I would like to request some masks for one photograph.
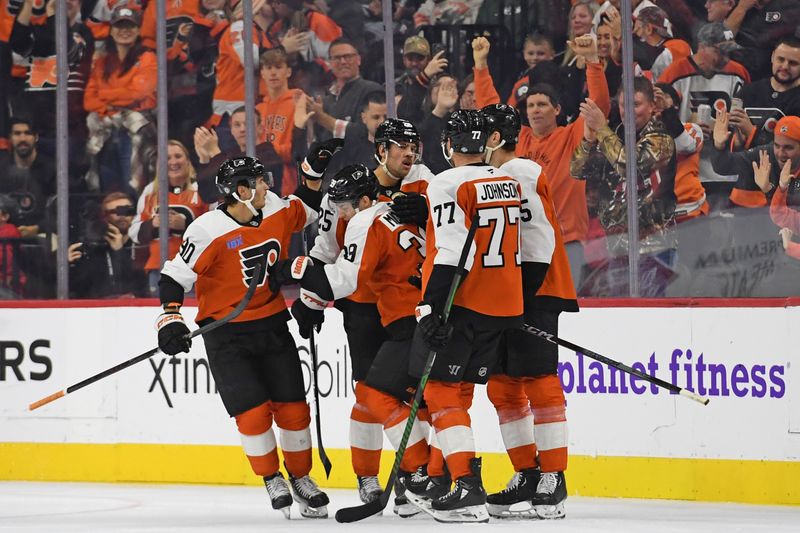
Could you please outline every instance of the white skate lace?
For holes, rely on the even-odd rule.
[[[514,474],[507,484],[505,489],[501,492],[508,493],[514,491],[520,484],[522,480],[522,474],[519,472],[515,472]]]
[[[423,467],[419,467],[418,469],[411,474],[412,483],[421,483],[426,481],[429,477]]]
[[[315,482],[310,476],[307,475],[300,478],[296,478],[292,481],[296,491],[308,499],[316,495],[321,493],[321,491]]]
[[[556,488],[558,479],[558,473],[552,472],[550,473],[542,473],[540,480],[537,486],[537,493],[553,494]]]
[[[382,492],[382,488],[377,477],[378,476],[365,476],[359,478],[359,482],[360,490],[365,493],[368,494],[376,492]]]
[[[270,498],[273,500],[281,496],[290,495],[289,488],[284,478],[280,474],[266,481],[266,485]]]

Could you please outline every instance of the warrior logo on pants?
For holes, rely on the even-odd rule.
[[[247,287],[253,275],[256,265],[261,264],[263,265],[258,283],[258,287],[263,286],[266,280],[266,275],[267,267],[274,265],[278,260],[280,256],[281,246],[279,241],[275,239],[270,239],[262,243],[240,250],[239,251],[242,268],[243,284]]]

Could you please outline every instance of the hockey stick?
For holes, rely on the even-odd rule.
[[[399,469],[423,395],[424,390],[435,362],[437,351],[431,350],[428,355],[424,368],[415,392],[407,422],[399,445],[388,481],[380,497],[366,504],[341,509],[336,512],[335,519],[341,523],[349,523],[361,520],[381,512],[387,505],[392,493]],[[442,322],[446,325],[451,309],[456,291],[463,277],[463,272],[478,226],[478,215],[476,214],[472,219],[467,238],[461,253],[454,277],[451,283],[445,306],[442,312]]]
[[[332,464],[323,446],[321,431],[321,420],[318,381],[317,377],[318,363],[318,357],[315,339],[315,327],[312,327],[310,332],[309,341],[309,348],[312,365],[310,372],[310,377],[312,381],[313,396],[314,400],[315,420],[318,454],[326,474],[326,478],[328,478],[332,469]],[[303,231],[303,251],[304,255],[308,255],[307,229]]]
[[[161,350],[156,347],[106,370],[39,400],[29,405],[29,410],[34,410],[96,382],[144,360],[149,358]],[[264,267],[263,263],[257,263],[254,269],[253,275],[243,299],[239,303],[229,314],[218,320],[205,325],[189,333],[185,338],[190,339],[209,332],[229,322],[237,317],[242,313],[249,303],[259,283],[259,278]]]
[[[549,342],[556,344],[585,355],[600,362],[654,384],[673,392],[705,405],[709,403],[710,399],[701,396],[693,392],[637,370],[622,363],[557,337],[547,332],[533,326],[526,324],[519,328],[528,333],[543,339]]]

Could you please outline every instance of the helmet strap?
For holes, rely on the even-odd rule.
[[[388,143],[383,143],[384,148],[385,152],[383,158],[379,158],[377,152],[374,156],[375,159],[386,174],[389,178],[395,181],[401,181],[403,178],[395,176],[388,168],[386,164],[388,160],[388,152],[389,150]]]
[[[444,157],[450,165],[451,167],[455,166],[452,160],[453,151],[451,147],[449,150],[448,150],[446,141],[441,143],[441,147],[442,151]]]
[[[494,152],[504,146],[506,141],[504,139],[495,147],[489,147],[487,143],[485,150],[485,157],[484,159],[485,163],[489,164],[492,156]]]
[[[250,188],[251,194],[250,199],[243,200],[239,197],[237,192],[234,192],[232,195],[237,201],[245,205],[250,212],[255,216],[257,216],[258,212],[252,204],[252,202],[255,196],[256,191],[254,188]]]

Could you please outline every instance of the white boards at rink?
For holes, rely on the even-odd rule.
[[[800,307],[785,306],[776,300],[758,307],[663,306],[639,307],[586,307],[578,314],[562,314],[560,337],[712,399],[706,407],[561,348],[559,370],[567,398],[570,456],[567,478],[569,493],[596,496],[687,499],[800,505],[800,362],[797,336]],[[0,479],[158,482],[261,483],[248,469],[234,424],[222,407],[206,362],[202,340],[196,338],[191,352],[174,359],[161,354],[30,413],[28,404],[155,347],[157,307],[99,307],[0,308]],[[321,334],[317,335],[324,445],[335,466],[327,481],[315,457],[314,475],[324,487],[355,487],[348,449],[349,417],[354,398],[341,313],[329,308]],[[484,480],[488,490],[501,489],[513,471],[503,449],[497,419],[482,387],[478,387],[471,415],[479,454],[485,457]],[[299,337],[291,321],[307,374],[310,368],[307,342]],[[388,473],[393,453],[384,453],[382,473]],[[188,306],[183,313],[190,324],[197,310]]]

